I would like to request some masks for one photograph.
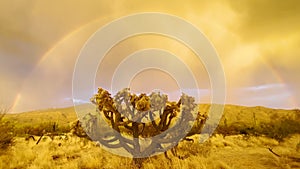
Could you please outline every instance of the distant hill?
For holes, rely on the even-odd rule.
[[[263,107],[262,106],[250,107],[234,105],[225,105],[223,113],[222,119],[219,124],[224,123],[225,118],[228,125],[235,123],[239,123],[247,125],[251,125],[255,122],[253,121],[260,122],[269,123],[272,121],[279,119],[287,118],[288,119],[299,120],[300,122],[300,110],[296,109],[291,110],[279,109],[275,109]],[[206,104],[204,105],[200,105],[200,111],[208,111],[210,105]]]
[[[224,111],[221,120],[219,124],[224,124],[226,120],[227,125],[236,124],[242,124],[247,126],[251,126],[255,123],[268,123],[274,120],[284,118],[293,119],[300,122],[300,110],[296,109],[292,110],[274,109],[259,106],[255,107],[249,107],[233,105],[225,105]],[[74,107],[69,107],[65,108],[45,109],[43,110],[26,112],[17,114],[9,114],[5,117],[8,121],[12,121],[16,123],[20,123],[24,124],[33,125],[40,123],[47,122],[56,122],[60,125],[65,125],[77,119],[77,115],[75,111]],[[200,104],[200,112],[209,112],[210,104]],[[87,112],[91,111],[90,108],[84,105],[80,107],[80,109]]]
[[[74,107],[69,107],[67,108],[63,108],[47,109],[35,111],[31,111],[22,113],[14,114],[7,114],[5,118],[10,121],[12,121],[16,123],[20,123],[24,125],[33,125],[42,123],[47,122],[58,122],[58,124],[63,125],[67,124],[77,119],[77,116],[75,112]]]

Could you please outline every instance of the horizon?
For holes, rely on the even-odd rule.
[[[18,112],[14,112],[10,111],[6,114],[14,114],[29,113],[42,111],[53,110],[51,109],[55,110],[75,108],[77,106],[80,106],[88,104],[93,104],[90,102],[86,102],[74,101],[78,104],[77,105],[74,104],[76,103],[73,103],[69,105],[60,106],[56,107],[46,107],[39,109],[34,109]],[[196,103],[200,106],[201,105],[210,105],[214,104],[217,105],[222,105],[226,106],[223,108],[225,108],[228,106],[232,106],[250,108],[261,107],[263,108],[277,110],[288,110],[286,111],[300,110],[300,109],[296,107],[294,108],[290,108],[274,107],[270,107],[263,105],[248,105],[229,103],[222,104],[206,102],[202,102],[200,103]],[[174,102],[172,101],[178,102],[178,100],[169,100],[167,101]],[[143,94],[141,93],[134,93],[137,94]],[[147,95],[151,93],[146,93]],[[77,103],[81,103],[79,104]],[[76,110],[75,111],[76,113]]]
[[[247,108],[254,108],[259,107],[267,109],[278,110],[292,111],[296,110],[300,110],[299,108],[275,108],[258,105],[257,106],[241,105],[231,104],[229,103],[224,105],[225,107],[223,108],[226,108],[226,106],[244,107]],[[70,106],[62,107],[52,107],[40,109],[36,109],[30,110],[23,112],[11,112],[7,113],[8,115],[11,114],[16,114],[29,113],[38,112],[42,111],[41,112],[54,109],[52,110],[68,109],[76,107],[71,105]],[[210,105],[213,103],[199,103],[201,104],[197,104],[200,105]],[[82,105],[84,105],[83,103]]]

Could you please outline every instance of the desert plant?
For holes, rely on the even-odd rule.
[[[66,134],[67,133],[72,132],[73,130],[72,125],[71,128],[69,127],[64,126],[60,127],[57,122],[48,122],[46,123],[42,123],[37,126],[39,127],[33,128],[33,133],[34,133],[33,135],[38,135],[40,136],[37,142],[36,143],[37,145],[41,141],[44,136],[48,136],[52,139],[50,140],[54,140],[54,138],[58,136],[59,137],[62,139],[62,137],[67,137]],[[77,125],[79,125],[79,121],[78,121],[75,127],[76,127],[81,127]],[[73,131],[78,132],[78,129],[76,130]],[[84,133],[86,138],[87,135]],[[77,133],[76,135],[78,136]],[[32,134],[32,132],[30,133]]]
[[[32,135],[40,136],[44,134],[42,133],[52,133],[61,134],[70,132],[71,129],[70,126],[66,125],[58,125],[58,123],[49,121],[50,122],[42,122],[35,124],[28,124],[16,123],[15,127],[14,128],[14,132],[16,136],[25,137]]]
[[[140,94],[139,96],[130,93],[128,88],[120,91],[112,98],[108,91],[107,91],[99,87],[98,92],[91,100],[97,107],[97,109],[111,128],[110,132],[106,131],[104,132],[100,130],[100,123],[97,116],[92,116],[85,121],[85,125],[89,136],[98,141],[103,145],[109,148],[122,148],[133,157],[133,165],[139,169],[146,157],[156,154],[159,152],[164,152],[168,149],[178,144],[179,141],[186,136],[193,125],[193,121],[198,113],[194,98],[183,94],[178,102],[169,102],[167,96],[159,93],[153,93],[148,96],[145,94]],[[146,146],[141,143],[141,138],[150,140],[150,143]]]
[[[220,123],[214,132],[214,134],[221,134],[223,137],[224,138],[227,136],[233,135],[240,134],[240,129],[242,125],[240,123],[236,123],[232,124],[229,125],[226,117],[222,117],[224,118],[220,121],[223,121],[223,123]]]
[[[1,133],[0,138],[0,148],[1,150],[5,150],[11,146],[14,142],[13,140],[14,138],[13,128],[13,124],[12,124],[8,121],[4,120],[4,118],[6,114],[8,111],[8,109],[2,108],[0,110],[0,129]]]
[[[296,146],[296,151],[299,152],[300,152],[300,141],[299,141]]]
[[[300,133],[300,127],[299,129],[300,123],[298,120],[296,120],[287,118],[283,118],[281,119],[275,120],[269,123],[262,123],[261,126],[257,131],[259,134],[264,135],[270,138],[276,139],[276,140],[281,142],[286,138],[292,135],[293,134]]]

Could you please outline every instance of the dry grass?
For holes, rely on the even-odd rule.
[[[169,151],[168,154],[171,160],[166,159],[164,155],[162,154],[148,158],[143,164],[143,168],[148,169],[187,169],[191,168],[208,169],[270,169],[281,169],[300,168],[300,161],[296,161],[300,158],[300,134],[294,134],[285,138],[281,141],[266,137],[260,136],[256,137],[252,136],[235,135],[223,136],[217,134],[202,144],[198,143],[199,136],[194,136],[196,142],[183,142],[178,145],[177,152],[181,159],[172,155]],[[0,157],[0,168],[7,169],[11,168],[38,169],[54,169],[58,168],[69,169],[81,168],[86,169],[112,169],[116,168],[131,169],[132,167],[131,159],[115,155],[108,152],[91,142],[86,143],[78,138],[73,138],[66,141],[58,140],[52,141],[48,138],[43,139],[37,146],[33,140],[25,141],[24,137],[19,137],[15,139],[15,144],[7,150]],[[245,127],[256,127],[262,124],[271,122],[275,119],[282,119],[282,117],[288,117],[299,122],[299,115],[298,110],[276,110],[260,107],[247,108],[239,106],[232,106],[230,105],[225,107],[225,112],[220,124],[222,125],[226,119],[228,126],[233,125]],[[58,122],[58,127],[65,125],[77,118],[72,108],[66,109],[50,110],[28,113],[9,115],[3,119],[7,121],[14,122],[16,127],[22,131],[26,125],[35,126],[39,126],[41,122]],[[208,111],[209,105],[202,105],[201,110],[203,112]],[[268,150],[270,148],[282,157],[277,157]],[[254,119],[253,111],[256,114]]]
[[[188,142],[184,142],[179,144],[177,151],[181,159],[172,155],[169,151],[168,153],[171,160],[166,159],[163,154],[148,158],[144,163],[143,168],[156,169],[156,168],[177,169],[201,168],[206,169],[237,169],[242,168],[246,169],[269,168],[279,169],[286,168],[300,168],[299,162],[291,160],[289,157],[300,157],[300,153],[295,150],[300,139],[300,135],[296,135],[279,144],[276,140],[263,137],[252,137],[245,141],[242,136],[231,136],[224,138],[218,135],[213,137],[206,142],[201,144],[196,141],[194,143]],[[23,138],[16,138],[16,144],[8,151],[0,157],[0,168],[21,168],[36,169],[41,168],[48,169],[62,168],[66,169],[83,168],[102,168],[111,169],[118,168],[131,169],[131,159],[114,155],[102,149],[91,142],[84,145],[80,144],[80,140],[76,139],[65,141],[56,140],[52,141],[48,140],[44,140],[36,146],[34,140],[27,141]],[[274,151],[283,157],[277,157],[268,151],[267,147],[272,147]]]

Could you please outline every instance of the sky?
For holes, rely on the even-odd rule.
[[[300,59],[300,2],[295,0],[278,1],[268,0],[249,0],[242,1],[228,0],[204,1],[200,0],[182,1],[177,0],[169,1],[110,0],[77,0],[45,1],[33,0],[24,1],[18,0],[0,1],[0,104],[10,108],[11,112],[21,112],[47,108],[72,106],[72,79],[76,61],[81,49],[90,37],[101,27],[121,17],[144,12],[156,12],[174,15],[196,26],[210,41],[219,55],[223,67],[226,80],[226,104],[233,104],[249,106],[262,106],[289,109],[299,108],[300,90],[300,69],[299,65]],[[148,48],[157,48],[172,52],[188,66],[195,75],[199,85],[199,89],[189,89],[199,91],[204,102],[208,102],[211,97],[210,79],[204,66],[191,50],[178,41],[167,37],[149,34],[131,37],[115,45],[107,54],[100,63],[95,80],[96,86],[108,88],[113,74],[119,64],[128,56],[136,51]],[[132,77],[130,85],[133,92],[149,92],[154,89],[160,89],[174,98],[178,97],[179,86],[171,75],[165,72],[155,69],[151,70],[144,70]]]

